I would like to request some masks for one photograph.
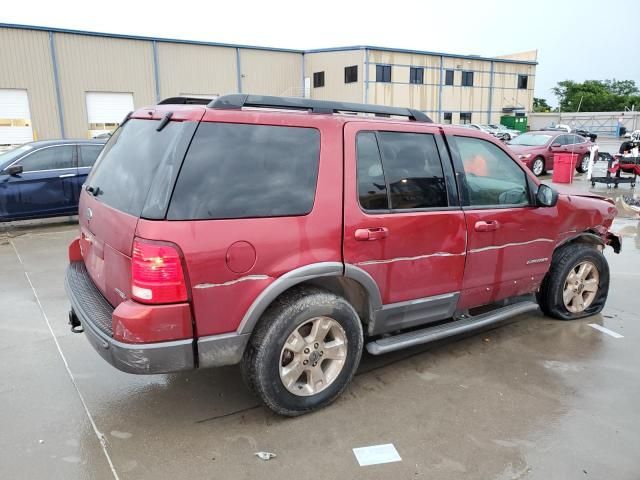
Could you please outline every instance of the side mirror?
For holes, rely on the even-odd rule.
[[[550,148],[558,148],[562,146],[560,143],[556,143],[552,144]]]
[[[545,184],[540,184],[536,193],[536,202],[537,206],[542,207],[552,207],[556,205],[558,200],[558,192],[551,187]]]
[[[21,165],[13,165],[4,170],[6,174],[14,176],[23,173],[23,166]]]

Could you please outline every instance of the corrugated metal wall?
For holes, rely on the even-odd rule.
[[[364,68],[364,50],[353,50],[349,51],[309,53],[305,55],[305,77],[311,77],[311,98],[325,100],[338,100],[348,102],[363,102]],[[344,67],[358,65],[358,82],[344,83]],[[313,73],[325,71],[325,87],[313,88]]]
[[[92,91],[105,92],[133,92],[134,106],[138,107],[155,104],[155,92],[152,42],[145,41],[56,33],[54,37],[57,53],[62,102],[64,107],[66,136],[84,138],[88,137],[88,123],[86,109],[86,92]]]
[[[9,88],[26,89],[28,93],[30,110],[34,134],[38,139],[56,138],[61,136],[56,103],[54,78],[49,45],[49,36],[48,32],[0,28],[0,88]]]
[[[54,32],[53,37],[57,55],[61,98],[67,137],[85,137],[89,134],[86,107],[86,92],[132,92],[135,108],[156,103],[156,72],[161,98],[184,94],[211,95],[238,92],[238,51],[240,59],[241,91],[247,93],[293,96],[304,96],[303,54],[231,46],[186,44],[160,40],[156,41],[158,71],[154,71],[154,41],[70,33]],[[311,89],[311,98],[403,106],[407,106],[428,112],[435,120],[439,119],[438,112],[452,112],[454,124],[459,122],[459,112],[472,112],[473,123],[487,122],[490,109],[493,122],[497,121],[504,106],[522,106],[529,111],[532,107],[536,65],[493,62],[493,88],[491,92],[491,60],[444,56],[442,68],[455,70],[454,86],[443,86],[440,96],[440,55],[376,50],[368,50],[368,84],[366,80],[364,48],[344,51],[311,52],[304,55],[304,76],[312,79],[314,72],[325,71],[325,87]],[[22,88],[28,90],[33,127],[39,139],[60,137],[49,32],[17,28],[0,28],[0,88]],[[376,82],[376,64],[392,65],[392,83]],[[424,85],[411,84],[409,78],[410,66],[424,66]],[[358,65],[358,82],[344,83],[344,67]],[[461,87],[462,70],[474,70],[474,87]],[[518,74],[529,75],[527,89],[517,89]]]
[[[302,96],[302,55],[297,53],[244,49],[240,49],[240,56],[242,91],[244,93],[286,96]]]
[[[236,71],[236,48],[157,42],[158,56],[158,67],[161,98],[165,98],[183,94],[206,95],[219,95],[237,92]]]

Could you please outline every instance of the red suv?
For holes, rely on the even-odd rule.
[[[420,111],[369,105],[231,94],[202,106],[192,99],[172,99],[131,114],[107,143],[84,187],[80,202],[80,236],[70,244],[66,286],[71,303],[70,322],[74,331],[83,331],[102,357],[117,368],[130,373],[149,374],[241,363],[245,380],[271,410],[284,415],[297,415],[329,404],[345,389],[357,367],[364,347],[375,355],[478,329],[540,306],[548,316],[568,320],[601,312],[607,297],[610,271],[601,250],[609,243],[618,252],[620,240],[608,231],[617,210],[610,201],[591,195],[560,195],[539,181],[499,142],[470,129],[435,124]]]

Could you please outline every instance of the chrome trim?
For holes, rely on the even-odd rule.
[[[18,163],[33,154],[40,151],[51,148],[63,147],[68,146],[72,146],[87,145],[87,144],[69,143],[62,144],[43,146],[37,149],[32,150],[25,155],[14,161],[10,164],[4,167],[3,171],[12,166]],[[22,173],[34,173],[52,171],[68,170],[70,169],[79,168],[75,165],[70,167],[54,169],[50,169],[27,171]],[[90,145],[100,145],[98,144],[89,144]]]
[[[500,249],[513,246],[518,246],[527,245],[532,243],[541,242],[555,243],[555,240],[546,238],[540,238],[532,240],[523,242],[517,242],[509,243],[501,245],[495,245],[474,249],[469,250],[468,253],[479,253],[484,251]]]

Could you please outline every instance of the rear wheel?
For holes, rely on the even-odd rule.
[[[504,141],[509,141],[511,140],[511,136],[510,134],[505,132],[502,137]]]
[[[543,174],[544,172],[544,159],[540,157],[538,157],[533,161],[532,166],[532,170],[534,174],[534,175],[539,176]]]
[[[581,160],[576,167],[576,170],[580,173],[586,173],[588,170],[590,158],[590,154],[586,153],[588,154],[583,155],[582,159]]]
[[[361,322],[353,307],[343,298],[318,288],[300,287],[286,294],[267,310],[253,334],[244,356],[242,365],[243,375],[249,387],[260,396],[265,405],[278,414],[289,416],[295,416],[321,408],[333,402],[347,386],[357,369],[363,349],[363,334]]]
[[[591,245],[579,244],[570,244],[563,247],[554,254],[551,267],[542,283],[538,296],[538,301],[542,310],[546,315],[563,320],[568,320],[581,318],[599,313],[603,309],[608,295],[609,283],[609,267],[604,255],[598,249]]]

